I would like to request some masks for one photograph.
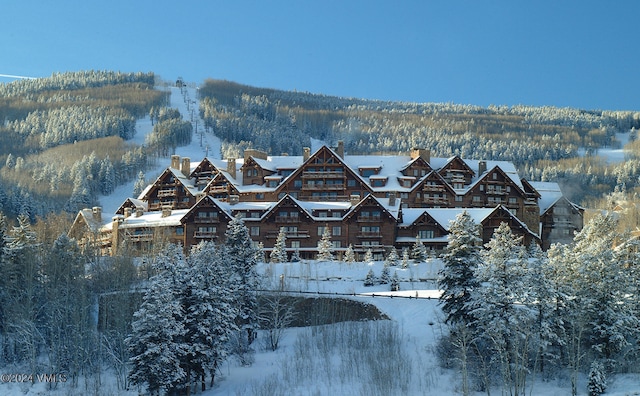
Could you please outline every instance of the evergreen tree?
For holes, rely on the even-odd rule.
[[[355,256],[355,252],[354,252],[352,244],[349,244],[349,245],[346,251],[345,252],[344,261],[348,263],[352,263],[356,261]]]
[[[260,282],[256,267],[256,250],[253,246],[253,242],[250,237],[249,232],[241,217],[237,216],[229,223],[225,236],[225,240],[223,254],[226,260],[226,264],[232,271],[232,289],[236,295],[235,297],[238,305],[239,314],[237,321],[238,326],[245,331],[248,344],[249,346],[255,338],[258,327],[257,310],[257,291],[260,287]]]
[[[363,261],[367,263],[371,263],[374,261],[373,256],[372,250],[369,248],[368,248],[365,253]]]
[[[409,268],[409,262],[410,258],[409,251],[405,246],[402,251],[401,267],[402,269],[406,269]]]
[[[379,280],[380,285],[381,284],[388,284],[391,282],[390,269],[389,265],[385,262],[383,266]]]
[[[186,333],[183,307],[176,286],[178,272],[168,267],[174,264],[181,265],[169,256],[156,259],[156,269],[160,272],[151,278],[140,308],[135,312],[131,335],[126,340],[130,355],[131,368],[129,379],[133,385],[141,385],[146,384],[150,393],[157,394],[163,389],[167,391],[178,388],[186,382],[187,376],[182,364],[185,356],[189,353],[189,345],[184,342]]]
[[[385,261],[385,263],[389,266],[395,266],[397,265],[398,257],[397,250],[393,247],[392,247]]]
[[[369,269],[364,281],[364,286],[373,286],[377,284],[377,279],[374,273],[373,269]]]
[[[426,248],[422,242],[418,234],[414,243],[411,250],[411,258],[416,262],[422,262],[426,261],[427,257],[427,253]]]
[[[589,374],[588,385],[588,396],[598,396],[606,392],[607,385],[606,374],[604,369],[604,365],[598,361],[594,361],[591,366]]]
[[[508,393],[517,394],[523,393],[527,374],[530,370],[527,357],[530,350],[531,329],[535,315],[531,307],[531,296],[529,288],[523,281],[529,278],[528,273],[526,249],[521,245],[522,237],[515,237],[506,223],[501,223],[494,233],[482,254],[483,261],[476,270],[478,285],[477,291],[472,294],[471,304],[473,308],[470,313],[474,320],[472,325],[474,330],[484,341],[487,348],[484,354],[491,357],[491,362],[500,373],[503,390]]]
[[[399,278],[397,272],[394,272],[393,276],[391,277],[390,286],[390,290],[393,291],[399,291],[400,289],[400,283]]]
[[[472,322],[470,312],[472,308],[470,304],[472,293],[478,288],[478,282],[475,277],[475,273],[481,261],[480,253],[482,241],[479,234],[479,228],[466,210],[451,223],[447,247],[442,259],[444,265],[439,275],[438,286],[442,291],[440,302],[446,316],[445,323],[454,324],[460,323],[466,326]]]
[[[318,254],[317,259],[319,261],[332,261],[333,259],[332,249],[331,234],[328,226],[325,226],[322,237],[317,246],[318,250]]]
[[[211,380],[212,384],[216,372],[229,353],[230,338],[233,333],[238,330],[235,321],[239,314],[235,301],[235,296],[228,282],[229,272],[226,260],[212,242],[202,242],[193,248],[187,260],[189,271],[189,275],[185,281],[186,291],[182,304],[186,314],[185,319],[186,338],[190,347],[189,359],[186,368],[201,380],[201,390],[205,390],[204,378],[207,370],[211,372]]]
[[[138,198],[144,189],[146,188],[147,184],[145,180],[145,174],[141,171],[140,171],[137,178],[136,182],[134,184],[133,197]]]
[[[270,257],[270,263],[279,263],[288,262],[288,259],[286,251],[286,231],[284,227],[281,227],[272,251]]]

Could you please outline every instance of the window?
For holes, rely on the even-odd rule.
[[[322,211],[324,212],[319,212],[318,215],[318,217],[322,218],[326,218],[327,216],[327,212]]]
[[[296,179],[294,182],[294,188],[297,188],[298,189],[302,187],[302,180]]]
[[[481,197],[477,195],[475,195],[472,197],[472,201],[475,203],[477,203],[481,202]]]
[[[355,179],[348,179],[347,182],[347,186],[350,187],[354,187],[356,186],[356,182]]]
[[[260,213],[258,212],[251,212],[250,215],[250,217],[255,219],[260,218]]]
[[[331,244],[333,249],[337,249],[342,247],[341,242],[342,241],[331,241]]]
[[[380,226],[362,226],[361,229],[362,233],[365,234],[379,234],[380,232]]]
[[[341,212],[337,212],[336,211],[332,212],[332,217],[337,218],[342,217],[342,216]]]
[[[493,180],[497,180],[497,175],[498,177],[497,173],[494,172],[492,175]]]
[[[318,236],[322,236],[324,234],[326,227],[324,226],[318,226],[317,229],[317,234]]]
[[[517,198],[513,197],[509,197],[509,201],[508,199],[509,204],[513,205],[517,204]]]
[[[290,247],[294,249],[299,249],[300,247],[300,241],[296,240],[290,242]]]
[[[432,230],[419,230],[418,235],[420,239],[430,239],[434,238],[434,231]]]
[[[250,229],[250,236],[259,236],[260,234],[260,227],[258,226],[251,226]]]
[[[335,236],[340,236],[341,234],[341,226],[333,226],[332,229],[332,235]]]
[[[261,200],[264,199],[264,193],[256,193],[256,198],[257,200]]]
[[[462,202],[463,200],[463,196],[459,195],[456,195],[455,198],[455,202]]]
[[[184,235],[184,229],[182,228],[176,228],[176,235],[180,236]]]
[[[286,235],[287,234],[297,235],[298,231],[298,227],[296,226],[286,226],[288,227],[284,227]]]

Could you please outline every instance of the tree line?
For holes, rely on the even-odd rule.
[[[504,222],[495,232],[490,242],[483,249],[477,226],[465,211],[452,223],[448,246],[443,258],[444,265],[438,285],[443,291],[441,302],[449,332],[441,340],[439,347],[442,365],[459,370],[462,394],[467,395],[474,391],[486,391],[489,395],[491,387],[499,387],[503,394],[526,395],[539,378],[558,378],[559,373],[567,373],[572,395],[578,394],[578,378],[582,375],[590,375],[589,391],[593,396],[604,392],[607,377],[615,373],[633,373],[638,364],[638,330],[640,326],[640,305],[636,297],[640,280],[640,261],[638,241],[628,233],[618,231],[616,217],[610,214],[598,214],[575,237],[573,245],[555,245],[545,254],[536,246],[523,246]]]

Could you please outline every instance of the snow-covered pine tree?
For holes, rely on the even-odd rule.
[[[300,250],[296,248],[292,254],[291,258],[291,262],[300,262],[301,260],[300,254]]]
[[[147,185],[147,183],[145,179],[145,175],[143,171],[139,171],[136,181],[134,184],[133,195],[133,197],[138,198]]]
[[[385,263],[389,266],[397,266],[398,257],[397,250],[393,247],[392,247],[385,261]]]
[[[521,244],[522,237],[516,237],[504,221],[495,231],[485,250],[481,254],[483,260],[476,270],[476,276],[478,283],[477,292],[473,292],[470,304],[473,308],[470,313],[474,320],[472,326],[478,336],[485,340],[488,350],[484,351],[485,356],[491,356],[501,375],[502,387],[506,393],[517,394],[524,392],[527,375],[530,371],[528,359],[524,358],[529,352],[532,325],[535,319],[534,311],[530,309],[529,286],[523,282],[528,278],[528,260],[525,249]]]
[[[468,325],[472,322],[471,311],[471,295],[478,286],[478,282],[475,277],[475,272],[481,261],[480,253],[482,241],[479,234],[479,228],[467,211],[463,211],[451,222],[446,251],[442,257],[443,267],[439,274],[438,287],[443,291],[439,301],[446,316],[444,323]]]
[[[411,252],[411,258],[416,262],[422,262],[426,261],[427,257],[427,253],[426,248],[422,242],[419,236],[420,235],[416,235],[416,239],[412,247]]]
[[[371,268],[366,275],[365,279],[364,280],[364,286],[368,286],[367,287],[376,285],[377,283],[377,279],[372,268]]]
[[[161,390],[169,391],[182,388],[185,384],[187,378],[185,370],[182,366],[184,359],[190,352],[190,347],[185,341],[186,334],[184,312],[179,292],[176,288],[178,282],[182,281],[180,268],[184,267],[184,258],[172,247],[155,259],[154,265],[158,273],[149,280],[149,285],[139,309],[134,314],[131,334],[125,341],[130,354],[131,369],[129,375],[129,379],[133,385],[141,385],[146,384],[150,393],[157,393]]]
[[[321,240],[317,244],[318,251],[317,260],[320,261],[333,261],[332,245],[331,238],[331,234],[329,228],[329,226],[325,226]]]
[[[226,237],[222,253],[227,266],[232,270],[235,276],[230,277],[233,281],[231,288],[235,291],[239,312],[238,323],[240,327],[246,331],[248,346],[252,343],[255,338],[258,327],[257,310],[257,290],[260,289],[260,280],[256,268],[256,250],[253,246],[253,242],[249,235],[249,231],[245,225],[241,217],[237,216],[227,225]]]
[[[390,287],[390,291],[399,291],[400,289],[400,283],[398,275],[396,271],[394,271],[394,273],[392,277],[391,276]]]
[[[288,262],[288,259],[286,249],[286,231],[284,227],[281,227],[280,229],[270,256],[270,263],[279,263]]]
[[[371,263],[374,261],[373,257],[373,253],[371,249],[369,247],[365,252],[364,259],[363,257],[363,262],[370,263]]]
[[[404,247],[402,251],[401,268],[405,269],[409,268],[409,263],[410,257],[408,248]]]
[[[391,282],[390,269],[389,265],[385,262],[383,266],[379,280],[380,285],[381,284],[388,284]]]
[[[590,369],[588,381],[588,396],[599,396],[605,392],[607,387],[606,373],[605,372],[604,365],[598,361],[594,361],[591,366]]]
[[[350,243],[345,252],[344,261],[347,263],[352,263],[356,261],[355,256],[355,252],[354,252],[352,244],[351,245]]]
[[[228,281],[230,274],[229,268],[220,251],[212,242],[207,241],[199,244],[193,248],[187,260],[189,271],[189,275],[185,281],[186,292],[183,301],[186,317],[185,328],[187,333],[186,338],[189,342],[190,349],[189,364],[190,371],[194,374],[193,380],[201,379],[201,391],[205,390],[205,375],[208,370],[211,374],[211,383],[213,384],[216,372],[229,353],[230,337],[238,328],[235,321],[239,313],[235,303],[235,297]]]

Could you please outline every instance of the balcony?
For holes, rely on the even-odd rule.
[[[304,184],[302,186],[302,190],[305,191],[341,191],[345,189],[345,188],[344,184],[316,184],[312,185]]]
[[[291,239],[310,238],[309,231],[301,230],[302,231],[292,232],[286,232],[286,237],[287,239]],[[277,238],[279,234],[279,232],[268,232],[266,236],[266,238]]]
[[[423,197],[423,203],[433,205],[448,205],[448,201],[449,202],[447,198],[437,197]]]
[[[177,196],[177,191],[174,189],[160,189],[162,190],[158,190],[157,195],[158,198],[169,197],[173,197]]]
[[[302,179],[337,179],[344,178],[345,176],[344,172],[330,171],[305,171],[302,175]]]
[[[359,233],[358,236],[360,238],[380,238],[383,236],[381,232],[377,231],[378,232],[374,231],[364,232],[364,231]]]
[[[440,192],[445,191],[445,187],[440,185],[429,185],[427,184],[423,186],[422,191],[427,192]]]
[[[381,221],[381,216],[358,216],[357,218],[357,222],[372,222],[376,223]]]
[[[297,216],[276,216],[275,218],[275,222],[280,223],[298,223],[300,222],[300,218]]]
[[[219,223],[219,218],[217,217],[200,217],[196,216],[194,219],[194,223],[203,224],[212,224]]]
[[[216,232],[206,231],[195,231],[194,234],[194,238],[197,239],[213,239],[217,238],[217,234]]]
[[[213,195],[223,193],[227,193],[228,191],[228,187],[226,186],[211,186],[208,191],[210,195]]]
[[[127,240],[133,242],[148,242],[153,240],[153,233],[138,233],[134,234],[127,234],[126,237]]]

